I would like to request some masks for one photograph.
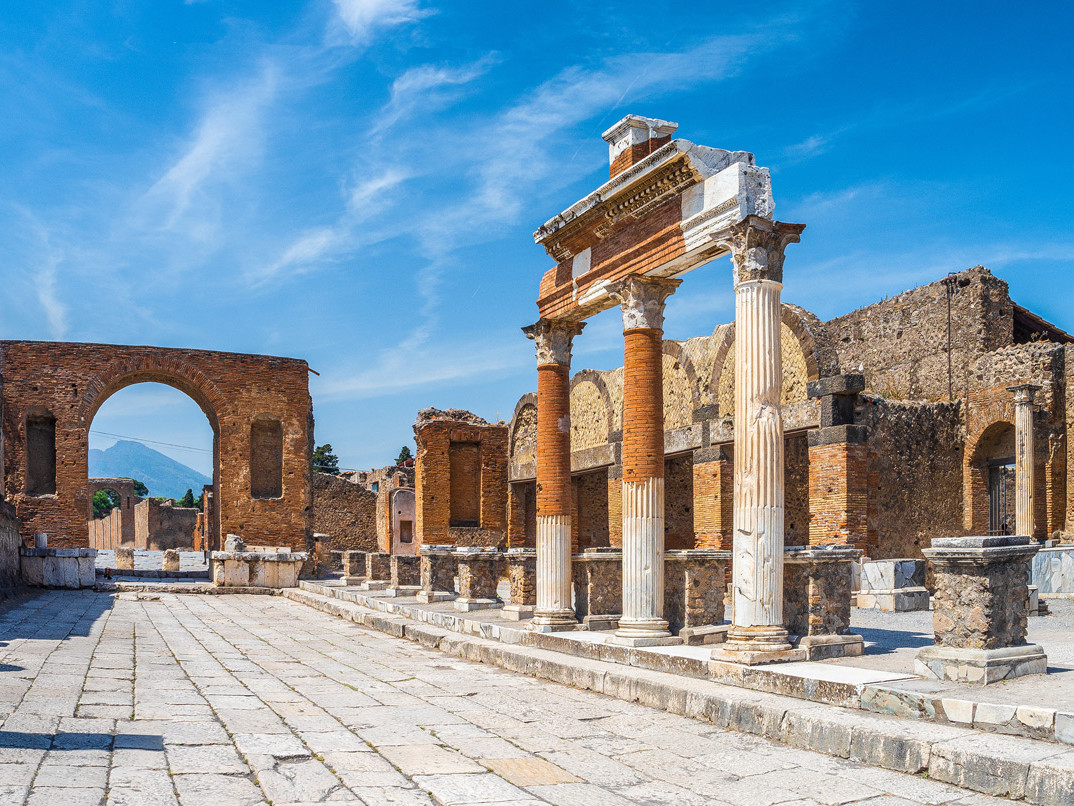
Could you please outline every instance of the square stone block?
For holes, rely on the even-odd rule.
[[[1026,644],[1021,646],[991,649],[956,648],[936,646],[922,648],[915,659],[915,671],[925,677],[954,682],[985,685],[1030,674],[1045,674],[1047,670],[1047,658],[1040,645]]]

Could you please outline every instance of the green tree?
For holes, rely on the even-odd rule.
[[[189,488],[188,489],[182,498],[176,502],[176,506],[182,508],[191,508],[195,507],[195,501],[192,490],[193,489]]]
[[[110,511],[120,506],[120,499],[118,494],[111,490],[103,489],[95,492],[92,499],[93,513],[94,518],[100,519],[106,517]]]
[[[138,480],[130,479],[133,483],[135,494],[143,498],[149,496],[149,491],[145,484]]]
[[[403,465],[409,459],[413,458],[412,453],[408,445],[403,445],[396,460],[396,465],[399,466]]]
[[[313,454],[313,469],[318,472],[334,475],[339,475],[338,457],[333,452],[331,443],[327,443],[316,447]]]

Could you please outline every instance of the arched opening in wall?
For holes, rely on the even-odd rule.
[[[32,496],[54,495],[56,490],[56,418],[43,407],[34,406],[27,413],[25,425],[27,466],[26,471],[26,494]]]
[[[283,432],[281,423],[277,418],[266,416],[259,416],[252,421],[250,431],[250,471],[251,497],[261,499],[280,498],[283,493],[282,483],[283,477]]]
[[[140,552],[162,552],[168,549],[191,550],[217,547],[218,523],[214,493],[219,472],[215,430],[205,408],[185,392],[164,382],[146,381],[126,385],[108,394],[90,418],[86,488],[88,545],[99,550],[98,566],[116,567],[115,549],[129,548],[139,552],[137,562],[160,569],[162,556]],[[182,570],[203,570],[205,557],[199,553],[183,557]]]
[[[418,553],[414,533],[414,525],[416,513],[416,503],[414,490],[409,488],[399,488],[392,491],[390,498],[390,509],[392,540],[392,554],[411,555]]]
[[[984,430],[978,440],[970,462],[969,473],[969,485],[970,525],[973,532],[994,535],[1013,534],[1015,530],[1015,432],[1013,424],[1006,422],[996,422]]]

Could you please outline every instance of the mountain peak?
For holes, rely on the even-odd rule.
[[[151,496],[178,498],[184,495],[187,489],[193,490],[195,496],[200,493],[202,486],[212,483],[212,479],[158,451],[144,444],[130,440],[119,440],[106,450],[92,449],[89,453],[89,477],[94,478],[133,478],[145,484]]]

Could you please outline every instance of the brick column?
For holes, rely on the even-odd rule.
[[[1033,411],[1035,394],[1042,387],[1030,384],[1009,387],[1007,391],[1014,392],[1015,434],[1015,534],[1032,538],[1035,534],[1034,505],[1035,461],[1035,449]]]
[[[809,396],[820,399],[820,428],[809,431],[807,435],[809,456],[809,544],[813,546],[844,544],[864,549],[868,536],[868,457],[867,432],[864,426],[854,424],[854,412],[858,394],[864,390],[864,377],[860,375],[837,375],[811,382],[808,386]]]
[[[522,331],[535,341],[538,367],[537,434],[536,458],[537,520],[537,599],[531,629],[544,632],[574,628],[577,624],[571,602],[571,525],[570,412],[569,378],[572,339],[581,332],[585,324],[542,319]]]
[[[713,655],[746,663],[768,662],[791,650],[783,620],[784,485],[784,438],[781,404],[782,384],[780,295],[782,287],[784,247],[797,241],[805,225],[785,224],[751,215],[733,227],[729,247],[732,253],[736,302],[736,353],[734,443],[734,517],[733,614],[726,644]]]
[[[682,281],[632,276],[615,284],[610,291],[612,297],[620,300],[623,313],[625,354],[623,389],[622,496],[623,606],[615,641],[637,646],[667,642],[671,635],[663,615],[664,595],[664,442],[662,364],[662,331],[665,301]]]

